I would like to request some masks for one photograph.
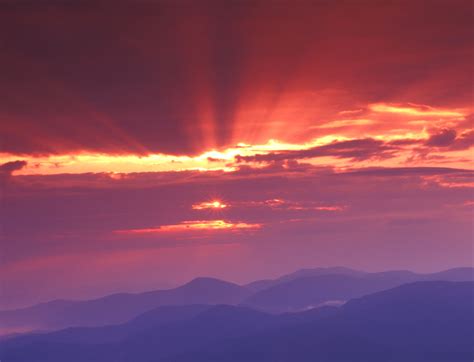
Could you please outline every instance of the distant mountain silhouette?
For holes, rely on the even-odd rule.
[[[278,279],[275,284],[253,294],[243,301],[242,305],[270,312],[277,313],[302,310],[316,307],[329,302],[342,302],[368,294],[416,281],[433,280],[458,281],[465,281],[474,280],[474,268],[459,268],[433,274],[419,274],[408,271],[392,271],[372,273],[357,272],[350,269],[338,268],[341,272],[334,274],[325,274],[325,272],[332,272],[332,268],[325,269],[306,270],[288,275]]]
[[[287,274],[275,279],[269,279],[259,280],[243,285],[252,291],[257,292],[285,282],[291,281],[302,277],[306,277],[328,275],[339,275],[356,276],[360,277],[365,276],[376,276],[379,274],[404,276],[407,277],[405,281],[410,279],[410,275],[412,280],[435,280],[458,281],[470,281],[474,280],[474,268],[471,267],[455,268],[444,271],[431,274],[421,274],[403,270],[374,273],[367,272],[344,267],[328,267],[324,268],[312,268],[300,269],[295,272]]]
[[[164,322],[161,318],[164,306],[149,312],[125,324],[113,326],[89,328],[75,328],[49,333],[33,335],[27,335],[8,340],[0,344],[0,359],[19,361],[155,361],[177,353],[196,349],[220,339],[242,337],[269,324],[274,324],[274,317],[270,315],[247,308],[224,305],[216,306],[185,306],[171,307],[175,313],[184,307],[187,314],[184,318],[177,318],[173,321]],[[157,322],[147,323],[151,319]],[[102,335],[106,333],[114,337]]]
[[[284,362],[329,361],[470,361],[474,358],[474,282],[447,282],[429,281],[408,284],[352,300],[339,308],[325,307],[304,312],[273,315],[241,307],[229,306],[193,306],[169,307],[171,317],[167,319],[165,309],[159,308],[120,326],[110,326],[108,332],[101,328],[77,329],[84,337],[75,336],[72,340],[68,330],[37,336],[24,336],[0,343],[0,359],[7,361],[54,361],[83,362],[102,361],[208,362],[219,361],[235,362],[278,361]],[[105,341],[95,330],[116,336],[121,335],[120,341]],[[94,334],[100,338],[93,344]],[[180,308],[185,317],[179,318]]]
[[[21,309],[0,312],[0,326],[6,330],[14,330],[48,331],[80,326],[89,327],[123,323],[145,312],[164,305],[217,304],[239,305],[274,313],[301,311],[326,304],[337,304],[358,297],[414,281],[433,280],[461,281],[474,279],[474,268],[458,268],[432,274],[418,274],[408,271],[391,271],[376,273],[369,273],[341,267],[328,268],[302,269],[274,280],[257,282],[242,286],[212,278],[197,278],[186,284],[177,288],[132,294],[128,293],[115,294],[93,300],[81,301],[58,300]]]
[[[474,281],[474,268],[470,267],[463,267],[461,268],[455,268],[435,273],[431,274],[426,274],[424,280],[457,281]]]
[[[72,327],[54,332],[44,333],[31,333],[17,339],[17,343],[23,341],[29,341],[33,340],[37,342],[44,341],[59,343],[78,344],[97,344],[118,342],[135,334],[153,327],[154,328],[160,327],[172,323],[189,319],[194,317],[208,309],[214,307],[210,305],[183,305],[181,306],[162,306],[142,314],[124,324],[102,326],[100,327]]]
[[[474,360],[474,282],[437,282],[433,281],[408,284],[353,300],[339,308],[339,313],[303,324],[271,329],[242,338],[213,344],[192,353],[186,353],[167,360],[171,362],[202,362],[206,361],[249,362],[279,361],[283,362],[338,361],[397,361],[402,362],[441,361],[445,362],[470,361]]]
[[[122,323],[142,313],[163,305],[215,304],[237,304],[251,293],[245,288],[234,284],[211,278],[197,278],[186,284],[174,289],[154,291],[134,294],[124,293],[112,295],[97,299],[85,301],[73,301],[59,300],[40,304],[27,308],[9,311],[0,311],[0,325],[4,328],[24,327],[33,330],[44,330],[59,329],[74,326],[97,326]]]
[[[365,272],[343,267],[327,267],[325,268],[311,268],[301,269],[289,274],[284,275],[276,279],[258,280],[247,284],[244,286],[255,292],[257,292],[282,283],[294,280],[299,278],[306,277],[314,276],[331,275],[339,275],[360,276],[368,273]]]

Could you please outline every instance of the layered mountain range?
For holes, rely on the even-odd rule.
[[[432,274],[419,274],[407,271],[393,271],[370,273],[337,267],[329,268],[304,269],[273,280],[260,280],[242,286],[211,278],[198,278],[178,288],[134,294],[116,294],[93,300],[77,301],[56,300],[26,308],[0,312],[0,326],[6,330],[29,330],[28,333],[4,336],[0,343],[0,360],[9,361],[289,361],[471,361],[474,357],[474,268],[459,268]]]

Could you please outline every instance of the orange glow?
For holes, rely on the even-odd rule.
[[[112,173],[154,172],[185,171],[191,170],[204,171],[214,171],[219,170],[227,172],[235,171],[237,169],[232,165],[235,155],[250,156],[257,154],[289,150],[302,150],[329,143],[336,140],[344,140],[346,137],[324,136],[302,143],[286,143],[271,139],[264,144],[251,145],[240,143],[235,146],[220,151],[216,150],[207,151],[197,156],[179,156],[164,154],[150,154],[146,156],[130,155],[119,155],[88,153],[27,157],[28,166],[15,172],[16,175],[79,173]],[[0,154],[0,164],[25,158],[20,155]]]
[[[392,113],[404,115],[414,116],[437,117],[462,117],[466,114],[456,109],[439,109],[425,105],[421,105],[413,104],[409,103],[408,106],[403,106],[380,103],[376,104],[372,104],[368,107],[373,111],[383,113]]]
[[[164,225],[157,227],[140,229],[120,230],[116,231],[116,233],[123,234],[156,234],[174,232],[205,231],[214,231],[225,230],[234,231],[232,230],[258,229],[263,226],[260,224],[250,224],[242,222],[238,222],[234,223],[223,220],[198,220],[196,221],[184,221],[180,224]]]
[[[271,199],[266,201],[262,203],[272,208],[276,208],[281,209],[299,211],[307,211],[312,210],[319,211],[323,211],[338,212],[343,211],[348,207],[341,205],[314,205],[314,203],[288,201],[280,199]]]
[[[337,120],[326,123],[322,125],[310,127],[313,128],[318,128],[322,129],[327,128],[335,128],[348,127],[359,126],[368,125],[376,123],[376,121],[369,119],[345,119],[341,120]]]
[[[300,206],[294,205],[296,206],[290,206],[286,209],[291,210],[303,211],[312,210],[319,211],[338,212],[343,211],[347,208],[343,206],[318,206],[314,207],[306,206]]]
[[[107,173],[111,180],[119,180],[129,173],[153,172],[214,171],[232,172],[239,170],[234,158],[236,155],[247,156],[283,151],[309,150],[313,147],[328,145],[333,142],[347,141],[353,139],[340,135],[328,135],[316,138],[309,142],[298,144],[290,144],[272,140],[262,145],[245,145],[241,144],[234,148],[230,148],[222,151],[210,151],[194,157],[159,154],[151,154],[147,156],[94,154],[83,153],[75,155],[58,155],[31,157],[27,158],[9,154],[0,154],[0,164],[18,160],[26,160],[29,164],[20,170],[15,171],[13,175],[44,175],[94,173]],[[385,142],[408,139],[422,141],[428,139],[429,135],[425,128],[417,131],[408,131],[404,129],[368,133],[364,135]],[[439,152],[448,157],[443,160],[443,166],[456,167],[471,169],[472,165],[471,161],[472,155],[470,150]],[[376,166],[383,167],[405,167],[410,158],[413,147],[408,145],[398,151],[396,157],[376,160]],[[325,156],[305,160],[305,162],[315,165],[328,165],[341,170],[355,166],[354,160]],[[225,208],[224,203],[219,205],[209,202],[195,205],[194,209],[216,209]],[[357,161],[357,166],[364,167],[375,166],[371,160]],[[439,165],[436,159],[424,160],[424,166],[435,166]],[[414,159],[411,163],[418,163]]]
[[[218,200],[212,200],[214,201],[207,202],[203,202],[198,204],[194,204],[192,205],[192,209],[196,210],[211,209],[223,209],[230,206]]]
[[[430,128],[453,128],[459,135],[466,131],[468,109],[452,108],[437,108],[430,106],[411,103],[402,104],[392,103],[375,103],[359,109],[336,112],[333,119],[329,115],[322,120],[309,117],[311,112],[303,114],[307,119],[303,125],[293,128],[304,129],[304,134],[291,138],[288,134],[288,124],[295,122],[300,125],[300,114],[295,115],[291,112],[281,114],[282,121],[275,121],[272,127],[264,127],[257,122],[250,128],[244,127],[248,122],[243,119],[236,124],[235,144],[215,149],[211,137],[205,140],[206,146],[201,154],[187,156],[161,153],[135,154],[114,154],[83,152],[68,154],[34,155],[25,156],[6,153],[0,154],[0,164],[18,160],[28,161],[26,167],[14,171],[14,175],[40,175],[94,173],[108,173],[111,179],[121,179],[120,174],[148,172],[213,171],[233,172],[239,169],[239,165],[234,161],[238,155],[243,157],[266,154],[273,152],[306,150],[336,142],[367,138],[371,138],[385,142],[404,140],[418,140],[421,144],[430,138]],[[407,144],[397,152],[397,157],[375,160],[375,166],[387,167],[402,166],[417,162],[412,156],[412,152],[415,147]],[[443,151],[443,166],[469,168],[473,168],[470,162],[460,160],[470,160],[472,156],[469,150],[446,150],[432,151],[437,152]],[[314,165],[329,165],[341,169],[354,166],[354,160],[326,156],[305,161]],[[211,205],[214,201],[193,205],[193,209],[221,209],[227,207],[223,203]],[[214,126],[211,115],[207,115],[208,123],[201,133],[212,132]],[[374,160],[358,161],[357,166],[366,167],[374,166]],[[429,166],[439,165],[435,158],[424,160],[424,165]],[[264,142],[249,143],[248,139],[266,139]],[[266,137],[262,135],[268,130]],[[253,137],[253,133],[260,135]],[[255,118],[251,117],[252,123]]]
[[[333,211],[337,212],[338,211],[342,211],[346,209],[346,207],[344,206],[321,206],[319,207],[315,207],[315,210],[324,211]]]
[[[271,207],[278,207],[286,203],[285,202],[285,201],[281,199],[272,199],[270,200],[266,200],[265,203]]]

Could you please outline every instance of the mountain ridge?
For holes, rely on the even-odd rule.
[[[0,343],[0,358],[24,362],[34,360],[38,362],[100,362],[123,362],[128,361],[153,362],[209,362],[213,361],[232,362],[262,362],[356,361],[465,361],[474,356],[474,315],[473,311],[474,291],[474,282],[421,281],[407,284],[354,299],[340,307],[325,307],[304,312],[275,315],[239,306],[218,305],[214,306],[174,306],[176,312],[183,308],[191,310],[190,317],[167,322],[143,326],[119,341],[108,341],[98,340],[94,345],[56,339],[67,331],[50,333],[43,336],[25,336]],[[165,315],[162,308],[144,315],[135,320],[146,320],[155,313]],[[121,326],[111,326],[112,329],[134,327],[132,321]]]
[[[319,306],[327,302],[342,303],[349,299],[417,280],[474,280],[474,268],[467,267],[450,269],[430,274],[419,274],[408,271],[390,271],[371,273],[342,267],[326,268],[301,269],[273,280],[253,282],[262,284],[257,289],[244,285],[240,285],[209,277],[199,277],[175,288],[134,293],[117,293],[90,300],[71,301],[60,299],[14,310],[0,311],[0,324],[5,331],[3,334],[41,330],[45,331],[77,326],[97,326],[123,323],[148,310],[165,305],[216,304],[241,305],[275,313],[303,310]],[[321,280],[333,278],[333,282],[324,284]],[[361,287],[357,291],[350,283],[355,283]],[[295,284],[300,284],[300,288],[293,289]],[[339,284],[339,292],[334,291]],[[280,294],[270,294],[278,290]],[[340,281],[334,282],[334,278]]]

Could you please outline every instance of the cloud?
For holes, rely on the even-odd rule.
[[[345,119],[343,120],[337,120],[328,122],[321,125],[312,127],[313,128],[333,128],[350,127],[359,126],[370,125],[376,123],[376,121],[369,119]]]
[[[451,147],[454,150],[465,150],[470,148],[474,146],[474,130],[470,130],[462,133],[457,137]]]
[[[314,147],[306,150],[294,151],[273,152],[266,154],[259,154],[252,156],[235,156],[237,162],[273,162],[287,160],[298,160],[330,156],[344,159],[351,159],[355,161],[359,161],[374,158],[390,158],[398,148],[393,145],[388,144],[382,141],[369,138],[364,139],[359,139],[344,141],[335,141],[326,145]]]
[[[347,205],[337,205],[325,204],[320,202],[310,201],[295,201],[276,198],[272,199],[261,201],[242,202],[236,205],[239,206],[260,207],[267,207],[271,208],[275,210],[286,211],[306,211],[329,212],[341,212],[347,209]]]
[[[216,210],[223,209],[229,207],[229,205],[221,201],[217,200],[211,200],[213,201],[208,201],[197,203],[192,205],[192,209],[195,210],[206,210],[204,209],[212,210]]]
[[[422,105],[410,103],[404,105],[402,104],[373,104],[369,105],[370,109],[376,112],[385,113],[390,113],[400,115],[410,116],[425,117],[452,117],[457,118],[462,117],[466,114],[460,110],[450,109],[441,109],[433,107],[426,105]]]
[[[214,232],[215,231],[226,231],[235,232],[243,230],[253,230],[262,228],[262,224],[251,224],[243,222],[232,222],[219,219],[217,220],[205,220],[183,221],[181,223],[168,225],[163,225],[156,227],[133,229],[116,230],[115,233],[122,235],[137,236],[142,235],[146,235],[150,236],[158,234],[189,233]]]
[[[217,1],[187,2],[185,6],[178,6],[171,2],[139,2],[130,7],[116,6],[113,11],[93,2],[75,5],[71,2],[58,3],[51,7],[38,6],[29,1],[13,7],[2,2],[0,11],[6,15],[1,23],[2,51],[0,69],[9,69],[0,86],[0,132],[3,136],[0,151],[15,154],[76,154],[80,152],[118,154],[134,154],[163,153],[189,155],[239,143],[262,144],[271,138],[295,143],[307,141],[309,128],[324,135],[334,132],[332,128],[317,128],[339,120],[340,114],[353,115],[364,105],[371,104],[378,114],[414,116],[418,118],[452,117],[461,112],[455,109],[471,105],[471,80],[465,76],[470,70],[471,32],[470,3],[456,0],[447,8],[443,1],[432,0],[428,8],[420,1],[415,1],[401,13],[399,3],[374,1],[355,2],[301,1],[289,8],[282,2],[233,2],[231,6]],[[357,125],[359,139],[372,127],[399,128],[407,124],[392,119],[392,123]],[[441,60],[434,54],[451,54]],[[360,16],[348,18],[355,11]],[[346,123],[332,123],[339,127]]]
[[[474,144],[474,130],[466,130],[459,134],[455,129],[444,128],[430,135],[428,139],[424,142],[425,148],[420,148],[415,152],[418,152],[421,157],[425,157],[429,155],[430,151],[429,147],[433,147],[439,149],[443,149],[447,151],[461,151],[470,149]]]
[[[448,175],[453,174],[455,175],[464,174],[470,175],[472,178],[474,175],[474,171],[460,169],[441,167],[403,167],[385,168],[376,167],[372,168],[364,168],[345,172],[348,174],[354,175],[371,176],[396,177],[399,176],[401,177],[414,176]]]
[[[23,175],[13,177],[2,199],[2,257],[0,268],[24,271],[8,273],[3,280],[5,298],[29,304],[18,291],[33,282],[46,299],[59,292],[56,285],[51,290],[51,258],[64,261],[64,255],[73,255],[75,261],[62,264],[54,278],[67,280],[64,285],[90,285],[92,279],[81,270],[101,254],[111,259],[110,273],[102,274],[103,263],[99,261],[94,271],[100,283],[97,294],[103,294],[103,287],[133,269],[138,271],[121,286],[121,291],[136,288],[134,281],[141,280],[149,288],[168,279],[181,277],[184,270],[195,275],[219,275],[224,269],[229,279],[249,278],[270,267],[274,275],[281,274],[283,264],[290,270],[302,266],[359,263],[373,269],[380,269],[390,263],[401,266],[420,265],[424,268],[468,262],[472,248],[472,210],[466,207],[452,208],[453,204],[461,205],[472,200],[473,171],[444,168],[413,168],[353,169],[345,172],[307,165],[297,171],[274,166],[261,168],[246,165],[248,172],[185,172],[139,173],[111,179],[107,174]],[[231,206],[214,211],[192,209],[192,205],[218,199]],[[230,244],[239,246],[238,250],[246,253],[243,259],[235,252],[210,254],[205,249]],[[433,220],[419,225],[409,224],[395,229],[390,221],[401,219]],[[37,268],[24,270],[19,266],[44,260]],[[135,253],[151,256],[144,261],[127,257]],[[112,264],[118,254],[123,256],[123,263]],[[172,261],[165,259],[171,249],[175,255]],[[450,240],[450,248],[446,249],[446,240]],[[241,268],[244,259],[247,268]],[[202,247],[199,252],[190,251]]]
[[[436,134],[432,134],[426,142],[427,147],[428,146],[437,147],[447,147],[452,145],[456,139],[457,133],[454,129],[443,129]]]
[[[1,165],[0,166],[0,174],[5,174],[9,175],[13,173],[15,171],[21,170],[23,168],[27,166],[27,161],[21,160],[16,160],[18,161],[13,161],[5,163]]]

